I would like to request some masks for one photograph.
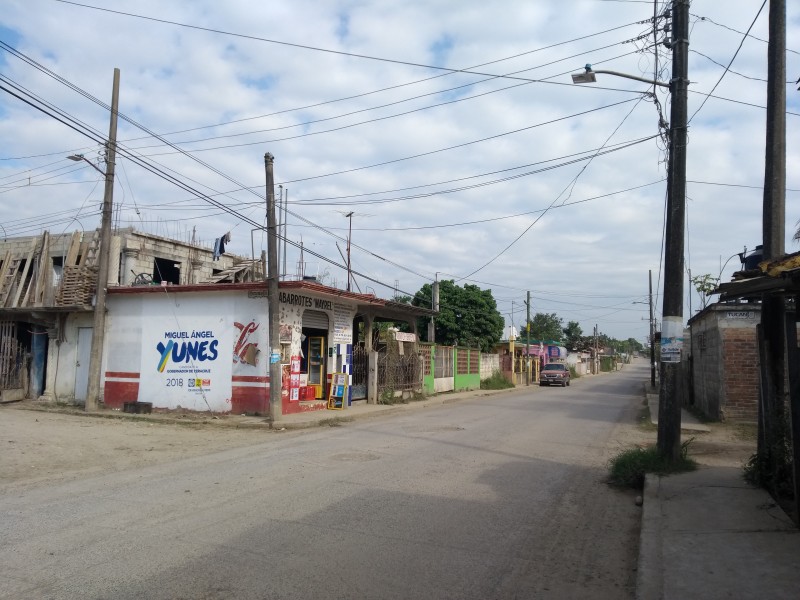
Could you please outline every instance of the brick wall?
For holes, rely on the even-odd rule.
[[[759,389],[759,365],[755,323],[750,328],[732,328],[722,329],[722,355],[724,374],[724,384],[723,388],[725,393],[724,419],[738,421],[756,421]]]

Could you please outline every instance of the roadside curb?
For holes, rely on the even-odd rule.
[[[662,549],[662,508],[659,494],[660,490],[661,479],[658,475],[646,474],[643,492],[643,498],[636,583],[636,600],[658,600],[662,598],[663,586]]]
[[[295,430],[337,425],[362,420],[394,415],[408,411],[419,410],[431,407],[452,404],[480,397],[492,396],[508,392],[519,391],[523,388],[509,388],[501,390],[475,390],[451,393],[444,393],[422,400],[390,405],[364,405],[369,410],[348,409],[337,411],[333,415],[331,411],[315,411],[307,413],[308,418],[301,420],[296,415],[287,415],[288,419],[281,419],[272,424],[272,428],[277,431],[286,430]]]
[[[145,423],[155,425],[161,424],[205,428],[210,427],[219,428],[275,431],[307,429],[348,423],[353,421],[397,414],[404,411],[423,409],[429,407],[455,403],[475,398],[496,395],[525,389],[527,386],[498,390],[475,390],[438,394],[422,400],[392,405],[365,405],[360,409],[346,409],[342,411],[317,410],[306,413],[296,413],[272,423],[264,416],[226,415],[213,415],[202,413],[184,413],[173,415],[169,413],[135,414],[125,413],[119,410],[103,409],[93,412],[86,412],[77,407],[57,405],[32,400],[3,405],[3,408],[79,417]],[[300,415],[308,416],[303,419]]]

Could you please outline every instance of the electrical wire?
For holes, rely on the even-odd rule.
[[[361,54],[330,49],[243,34],[199,26],[163,19],[79,3],[71,0],[54,0],[61,3],[104,12],[171,25],[179,27],[256,41],[348,57],[408,66],[417,67],[445,72],[494,77],[512,77],[476,71],[469,69],[455,69],[439,66]],[[649,18],[631,24],[642,24],[650,22]]]
[[[769,44],[768,40],[763,39],[749,33],[741,31],[715,21],[709,17],[701,16],[690,12],[690,16],[695,17],[698,21],[707,22],[717,26],[764,43]],[[800,52],[787,48],[787,52],[800,55]]]
[[[570,183],[550,204],[531,224],[510,243],[492,258],[466,276],[459,278],[459,280],[466,279],[479,272],[491,264],[517,243],[554,205],[563,193],[574,184],[591,162],[600,152],[601,151],[589,158],[587,163]],[[640,97],[634,105],[606,140],[601,148],[607,144],[613,136],[625,122],[644,97]]]
[[[720,77],[710,91],[708,96],[705,97],[701,104],[688,120],[687,126],[690,124],[696,115],[703,107],[707,101],[709,96],[714,92],[730,68],[742,47],[750,31],[753,27],[767,2],[767,0],[764,0],[749,27],[747,31],[742,38],[737,49]]]
[[[251,225],[255,228],[261,228],[260,224],[234,210],[203,194],[176,177],[159,168],[121,146],[117,150],[118,155],[132,161],[139,166],[184,190],[194,194],[244,222]],[[73,129],[77,132],[96,141],[94,137],[95,133],[88,127],[83,131],[79,126],[80,122],[60,112],[50,112],[51,108],[42,102],[41,106],[11,90],[4,86],[0,85],[0,89],[6,92]],[[305,252],[337,267],[344,269],[343,265],[325,256],[305,248]],[[390,289],[395,289],[395,287],[362,273],[352,272],[357,276]],[[299,249],[300,244],[286,238],[285,242]],[[138,126],[139,125],[118,113],[120,117]],[[222,175],[234,183],[241,186],[238,182],[220,173]],[[54,106],[51,110],[58,111]],[[197,161],[202,163],[199,159],[193,158]],[[410,295],[407,291],[403,294]]]

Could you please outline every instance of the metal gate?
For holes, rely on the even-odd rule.
[[[420,355],[416,354],[407,354],[403,355],[380,353],[378,357],[378,395],[380,399],[386,396],[394,396],[398,393],[420,391],[423,383]]]
[[[367,395],[368,365],[369,354],[364,346],[358,344],[354,346],[352,354],[352,384],[351,388],[352,392],[351,398],[354,400],[366,399]]]

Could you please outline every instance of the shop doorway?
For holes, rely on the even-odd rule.
[[[319,311],[307,310],[303,312],[302,325],[302,344],[301,373],[305,373],[307,377],[306,385],[315,389],[315,399],[321,399],[325,397],[327,378],[327,341],[329,329],[329,319],[327,313]]]

